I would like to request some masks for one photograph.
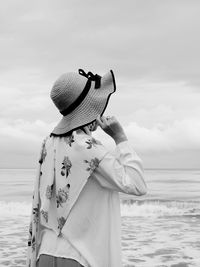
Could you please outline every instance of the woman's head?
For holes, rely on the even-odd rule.
[[[51,98],[63,117],[56,127],[53,129],[52,133],[56,135],[61,135],[84,126],[89,125],[93,132],[97,128],[96,117],[103,114],[107,106],[110,95],[115,92],[116,89],[114,75],[112,70],[103,76],[95,75],[90,72],[86,74],[83,70],[79,70],[79,73],[75,73],[71,72],[61,75],[55,82],[51,91]]]

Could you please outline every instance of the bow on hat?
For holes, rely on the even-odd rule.
[[[80,69],[78,70],[80,75],[85,76],[87,78],[89,79],[87,80],[95,81],[95,89],[96,89],[100,88],[101,84],[101,79],[102,77],[100,75],[96,74],[95,75],[91,72],[89,71],[86,75],[86,72],[82,69]]]
[[[96,74],[95,75],[91,72],[86,73],[83,69],[79,69],[79,74],[87,78],[88,80],[85,87],[82,92],[76,100],[70,105],[65,109],[59,112],[64,116],[65,116],[70,113],[83,101],[87,94],[89,90],[91,85],[91,81],[95,81],[95,89],[96,89],[100,88],[101,84],[101,79],[102,77],[100,75]]]

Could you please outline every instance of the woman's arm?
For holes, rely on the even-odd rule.
[[[128,141],[124,141],[119,143],[116,147],[114,154],[108,153],[107,154],[100,163],[98,167],[93,173],[93,178],[97,180],[102,187],[112,190],[132,195],[136,195],[138,196],[143,195],[147,193],[147,187],[145,181],[144,172],[141,160],[131,146]]]

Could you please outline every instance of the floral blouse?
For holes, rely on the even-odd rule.
[[[80,262],[83,266],[102,267],[122,267],[121,230],[121,221],[119,192],[131,195],[140,196],[146,194],[147,189],[144,177],[144,171],[142,161],[133,148],[129,141],[125,141],[118,144],[112,154],[98,141],[90,136],[83,133],[79,134],[75,133],[69,137],[48,137],[43,141],[34,188],[27,251],[27,267],[35,267],[40,254],[46,254],[58,257],[72,258]]]
[[[54,231],[58,237],[62,235],[62,229],[66,222],[72,208],[76,202],[80,194],[88,179],[99,164],[107,152],[100,142],[96,140],[92,137],[87,135],[79,135],[74,132],[70,137],[46,137],[43,142],[40,154],[39,162],[34,187],[32,204],[31,217],[29,228],[28,246],[27,255],[27,267],[36,267],[36,261],[40,243],[41,243],[41,233],[44,228],[48,228]]]

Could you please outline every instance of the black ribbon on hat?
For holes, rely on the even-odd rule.
[[[83,69],[80,69],[78,70],[80,75],[84,76],[88,79],[85,86],[83,90],[77,99],[69,106],[64,110],[60,111],[60,113],[64,116],[68,115],[70,113],[80,105],[81,103],[85,98],[89,91],[91,87],[91,82],[94,81],[95,81],[95,89],[96,89],[100,88],[101,84],[101,75],[100,77],[97,73],[95,76],[92,72],[88,72],[87,75]]]
[[[69,106],[64,110],[60,111],[60,113],[64,116],[68,115],[70,113],[80,105],[83,100],[84,100],[90,89],[91,85],[91,80],[87,79],[89,80],[87,81],[85,86],[83,90],[76,100]]]
[[[101,79],[102,77],[100,75],[96,74],[95,75],[91,72],[89,71],[86,75],[86,72],[82,69],[77,70],[79,71],[79,74],[87,78],[92,81],[95,81],[95,89],[96,89],[100,88],[101,84]]]

